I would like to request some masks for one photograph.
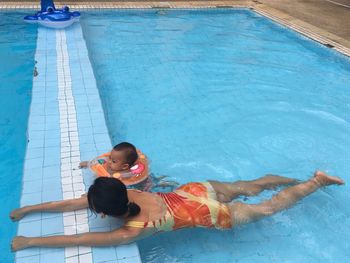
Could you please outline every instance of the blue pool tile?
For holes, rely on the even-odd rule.
[[[48,67],[47,69],[46,67],[46,74],[52,74],[57,75],[57,71],[56,68],[52,67]]]
[[[43,189],[49,190],[60,190],[61,188],[61,178],[59,177],[48,177],[43,179]]]
[[[121,259],[134,256],[139,256],[139,252],[137,246],[134,244],[130,244],[132,245],[124,245],[118,246],[114,249],[116,249],[117,257],[119,259]]]
[[[78,113],[79,113],[77,117],[77,120],[79,125],[88,126],[92,126],[92,122],[89,114],[81,114],[80,115],[79,110],[78,108]]]
[[[60,150],[61,152],[60,144],[58,146],[48,147],[47,144],[44,150],[44,157],[47,158],[58,158],[59,160],[60,156]],[[51,140],[55,140],[59,142],[60,143],[60,138],[55,138],[57,139],[53,139]]]
[[[50,130],[53,129],[51,130],[57,129],[59,128],[59,124],[57,123],[51,122],[49,122],[45,124],[45,128],[46,130]]]
[[[60,163],[60,159],[55,157],[48,157],[50,158],[45,158],[44,160],[44,164],[45,168],[46,166],[50,166],[59,165]]]
[[[40,123],[34,123],[30,121],[29,120],[28,126],[28,130],[39,131],[45,130],[45,124],[44,122]]]
[[[43,162],[42,158],[33,158],[35,159],[31,159],[25,162],[25,170],[28,170],[37,168],[41,168],[43,163]]]
[[[59,147],[61,142],[60,141],[60,137],[58,140],[57,138],[49,139],[45,138],[45,147],[54,147],[58,148]]]
[[[22,195],[21,200],[21,206],[25,206],[30,205],[37,204],[42,202],[42,196],[41,192],[34,192],[36,193],[24,194]]]
[[[41,108],[32,108],[31,110],[31,114],[37,115],[41,115],[44,116],[45,114],[45,110]]]
[[[44,142],[43,138],[41,139],[30,139],[28,140],[28,144],[27,148],[29,149],[30,148],[43,148],[44,146]]]
[[[53,106],[51,106],[46,108],[45,111],[47,118],[49,118],[58,122],[59,122],[59,117],[60,119],[59,113],[59,109],[58,105],[54,105],[50,104],[51,105]],[[49,101],[48,103],[50,103]]]
[[[40,262],[40,256],[38,255],[33,256],[23,257],[17,258],[15,262],[18,263],[36,263]]]
[[[39,255],[40,251],[39,248],[30,248],[16,252],[16,257],[19,258],[32,256]]]
[[[32,214],[26,215],[22,220],[21,218],[21,223],[28,222],[37,221],[41,221],[42,217],[41,218],[41,213],[34,213]],[[39,203],[41,203],[40,201]]]
[[[92,182],[97,178],[91,173],[89,174],[83,174],[84,184],[85,184],[87,188],[94,183]]]
[[[27,151],[26,155],[26,159],[30,159],[41,158],[43,157],[44,152],[42,148],[35,148],[37,149],[32,149],[29,151]],[[42,134],[41,136],[43,136]]]
[[[103,142],[105,143],[100,143],[97,145],[96,146],[98,152],[102,153],[110,151],[112,147],[111,142]]]
[[[81,160],[91,160],[98,156],[98,152],[95,150],[91,150],[93,151],[87,151],[81,152]]]
[[[51,86],[55,85],[56,87],[57,83],[56,85],[57,81],[57,75],[56,75],[51,72],[50,72],[46,74],[46,82],[47,84],[51,82],[54,83]],[[50,85],[50,84],[46,86],[49,87],[50,87]],[[54,59],[53,56],[51,59]],[[50,59],[49,57],[47,58]]]
[[[93,248],[92,250],[93,258],[94,262],[101,262],[113,260],[117,260],[117,256],[114,247],[103,247],[99,248]]]
[[[41,214],[41,218],[44,219],[50,218],[61,217],[63,216],[63,214],[59,212],[58,213],[56,212],[42,212]],[[63,199],[58,199],[60,200],[56,200],[59,201]]]
[[[62,194],[61,185],[57,185],[55,189],[47,189],[44,187],[43,186],[42,197],[42,202],[48,202],[53,201],[62,200],[63,196]]]
[[[47,111],[45,112],[46,116],[46,126],[48,122],[52,123],[58,126],[56,127],[59,127],[59,122],[60,118],[59,114],[58,107],[53,107],[45,110]]]
[[[104,115],[103,109],[101,107],[97,106],[90,106],[93,105],[99,105],[99,101],[100,101],[99,97],[90,95],[90,97],[88,97],[87,103],[90,105],[89,110],[90,108],[90,113],[95,115],[98,116],[103,117]],[[104,119],[102,120],[103,124],[105,122]]]
[[[60,165],[59,164],[55,165],[47,166],[43,167],[43,176],[44,178],[55,177],[60,177]]]
[[[83,105],[79,105],[79,102],[77,105],[76,103],[78,110],[76,110],[80,113],[78,114],[85,114],[90,113],[90,110],[88,106],[86,106],[86,103],[81,103]]]
[[[22,194],[26,194],[33,193],[41,192],[42,186],[42,180],[37,180],[33,181],[26,181],[23,185],[23,187]]]
[[[99,134],[94,134],[94,136],[93,134],[94,140],[96,144],[103,143],[110,140],[109,137],[108,133],[103,133]]]
[[[80,147],[80,151],[82,152],[86,152],[96,150],[96,147],[94,143],[92,142],[88,144],[81,144]]]
[[[90,135],[82,135],[79,131],[79,140],[80,144],[86,144],[93,143],[94,141],[92,136]]]
[[[48,90],[52,90],[57,89],[57,83],[56,81],[52,81],[52,78],[51,80],[46,82],[45,84],[45,88]]]
[[[82,136],[84,139],[84,136],[88,136],[88,137],[92,138],[93,132],[92,134],[92,129],[79,129],[79,133],[80,137],[79,140],[80,138],[80,142],[82,142]]]
[[[141,263],[141,261],[140,257],[136,256],[138,257],[130,257],[122,259],[118,259],[118,263]]]
[[[29,222],[25,222],[23,223],[21,222],[18,227],[18,235],[29,236],[33,237],[36,236],[40,236],[41,234],[41,221],[33,221]]]
[[[90,110],[90,112],[94,114],[94,113],[99,114],[101,114],[102,117],[104,113],[103,112],[102,108],[98,107],[91,107]]]
[[[43,236],[62,233],[64,232],[63,223],[63,217],[61,216],[57,216],[59,217],[47,218],[42,220],[41,230]]]
[[[44,137],[44,133],[46,132],[42,131],[31,131],[28,135],[29,139],[42,139]],[[42,113],[42,110],[41,111]]]
[[[29,119],[31,123],[36,123],[34,124],[39,123],[45,123],[45,117],[40,115],[30,115]]]
[[[41,180],[43,177],[43,170],[41,166],[40,168],[26,169],[24,172],[23,179],[24,183],[26,181],[30,181]]]
[[[59,129],[55,130],[45,131],[45,139],[56,139],[60,140],[60,130]]]
[[[47,249],[43,249],[41,250],[40,261],[42,263],[48,262],[51,263],[63,263],[65,262],[65,258],[64,249],[60,248],[56,248],[53,252],[53,249],[48,249],[47,248],[48,252],[44,251]]]

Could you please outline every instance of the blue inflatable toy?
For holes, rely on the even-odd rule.
[[[43,26],[60,29],[65,28],[71,25],[75,22],[79,20],[80,16],[80,12],[70,12],[68,6],[65,6],[61,9],[56,9],[54,5],[53,0],[41,0],[41,10],[34,15],[24,17],[24,20],[29,23],[37,23]]]

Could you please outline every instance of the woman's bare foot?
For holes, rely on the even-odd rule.
[[[21,208],[19,208],[12,211],[11,210],[10,217],[12,221],[17,221],[24,217],[26,213],[25,211],[25,207]]]
[[[11,244],[11,250],[14,252],[29,247],[29,238],[22,236],[16,236],[18,237],[14,237]]]
[[[331,176],[324,172],[320,171],[315,171],[313,179],[319,184],[323,186],[331,185],[335,184],[339,185],[343,185],[345,182],[340,178],[335,176]]]

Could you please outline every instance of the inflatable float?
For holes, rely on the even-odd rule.
[[[65,6],[61,9],[56,9],[53,0],[41,0],[41,10],[34,15],[29,15],[24,17],[24,21],[31,23],[37,23],[41,25],[46,27],[60,29],[65,28],[73,24],[74,22],[79,21],[80,16],[80,12],[70,12],[69,7]]]
[[[111,174],[108,172],[108,168],[107,161],[111,153],[106,153],[99,156],[94,159],[88,163],[88,168],[99,177],[112,177],[116,178],[120,180],[127,186],[132,186],[140,183],[144,181],[149,178],[148,169],[148,160],[146,156],[139,150],[137,150],[138,154],[138,159],[134,165],[130,169],[126,171],[118,172]]]

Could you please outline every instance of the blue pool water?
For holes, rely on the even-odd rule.
[[[11,222],[8,217],[9,212],[14,208],[19,207],[19,199],[21,188],[21,183],[24,157],[26,145],[26,136],[27,124],[31,94],[34,63],[34,58],[37,29],[23,23],[24,12],[6,12],[0,11],[0,104],[0,179],[1,183],[0,188],[0,197],[1,203],[0,216],[1,220],[0,231],[1,235],[0,248],[1,262],[12,262],[14,257],[9,248],[10,240],[16,233],[17,225]]]
[[[129,10],[85,13],[81,21],[103,104],[110,133],[113,143],[127,140],[134,143],[152,159],[151,170],[157,175],[166,175],[180,183],[210,179],[228,181],[254,179],[269,172],[304,179],[309,178],[315,169],[321,169],[349,180],[350,142],[350,59],[339,54],[278,25],[259,15],[247,10],[200,10],[142,11]],[[350,256],[350,229],[349,186],[333,187],[322,190],[308,197],[293,208],[261,221],[223,232],[201,229],[191,229],[158,235],[138,243],[143,262],[346,262]],[[262,197],[250,198],[245,202],[254,203],[271,196],[272,192],[265,192]]]

